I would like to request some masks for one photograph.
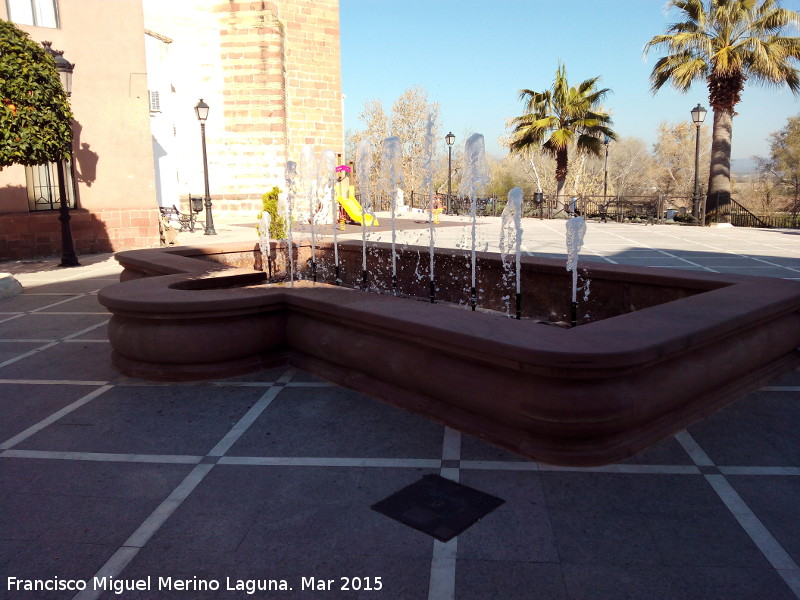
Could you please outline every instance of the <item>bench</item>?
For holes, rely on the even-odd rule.
[[[175,205],[170,206],[172,207],[160,207],[161,214],[168,222],[177,223],[180,232],[185,231],[194,232],[196,214],[192,211],[188,214],[181,213]]]

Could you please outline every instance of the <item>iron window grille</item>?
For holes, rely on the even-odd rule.
[[[37,211],[58,210],[60,206],[60,197],[58,191],[58,184],[56,163],[52,162],[45,164],[25,167],[26,181],[29,208],[31,212]],[[76,208],[76,199],[72,160],[64,160],[65,183],[67,198],[67,205],[71,210]]]

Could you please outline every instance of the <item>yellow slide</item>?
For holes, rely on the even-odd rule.
[[[355,197],[354,186],[349,186],[349,193],[347,198],[344,198],[341,193],[341,187],[337,184],[336,194],[337,192],[337,201],[344,209],[350,218],[356,223],[361,224],[363,211],[361,206]],[[379,225],[378,220],[371,215],[365,214],[366,226]]]

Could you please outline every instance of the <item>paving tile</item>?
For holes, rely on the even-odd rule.
[[[772,569],[758,569],[713,567],[699,568],[675,568],[655,566],[627,566],[577,565],[565,563],[561,566],[569,599],[616,600],[623,598],[630,600],[708,600],[713,598],[723,600],[752,600],[758,598],[768,598],[776,600],[794,600],[795,596]]]
[[[532,562],[558,562],[559,557],[555,542],[553,530],[546,506],[539,472],[461,471],[460,482],[503,499],[505,503],[461,534],[458,539],[458,556],[465,559]]]
[[[109,600],[121,598],[128,600],[181,600],[217,600],[223,599],[242,600],[278,597],[297,598],[303,577],[314,573],[315,563],[307,558],[297,558],[294,562],[288,561],[279,556],[256,555],[240,553],[222,553],[188,549],[178,546],[155,549],[147,546],[136,555],[120,576],[126,579],[150,579],[151,591],[131,591],[119,596],[110,590],[100,595],[101,600]],[[260,591],[255,588],[257,580],[269,586],[269,580],[275,580],[278,586],[283,579],[292,591]],[[236,591],[236,585],[239,580],[244,582],[253,581],[254,589],[248,593],[247,589]],[[188,587],[180,590],[177,586],[178,581],[185,581]],[[218,586],[215,591],[209,584]],[[332,596],[321,594],[323,598]]]
[[[344,388],[290,388],[284,389],[231,449],[228,454],[234,456],[276,456],[440,458],[443,426],[422,417]]]
[[[9,587],[7,577],[35,580],[52,579],[55,575],[61,579],[74,579],[89,580],[117,549],[116,545],[91,544],[64,540],[43,540],[29,541],[4,539],[0,545],[0,577],[3,583],[0,587],[0,600],[20,600],[26,598],[34,598],[38,600],[67,600],[73,597],[76,592],[68,591],[51,591],[23,592]]]
[[[372,505],[429,474],[434,471],[423,469],[394,468],[396,469],[362,469],[357,483],[349,493],[350,502],[340,526],[330,541],[330,548],[335,555],[381,556],[389,560],[404,560],[409,557],[426,557],[430,561],[434,538],[425,534],[371,509]]]
[[[110,343],[83,342],[78,341],[57,344],[0,369],[0,377],[8,379],[37,380],[43,379],[60,380],[74,380],[79,372],[82,381],[110,381],[119,377],[119,372],[112,366],[111,359],[112,349]],[[80,363],[80,370],[75,368]]]
[[[4,510],[0,519],[0,528],[3,532],[2,539],[19,540],[65,541],[120,546],[161,502],[156,500],[45,493],[20,493],[11,494],[4,499]]]
[[[29,292],[38,294],[43,293],[51,294],[64,293],[92,293],[104,287],[118,282],[118,278],[109,275],[84,278],[78,278],[67,280],[51,280],[40,283],[32,281],[26,282],[21,280],[25,289],[24,293]]]
[[[108,320],[108,315],[69,315],[68,319],[64,315],[31,313],[19,318],[0,323],[0,339],[40,339],[57,340]],[[0,376],[2,376],[2,369],[0,369]]]
[[[201,386],[119,386],[110,390],[24,441],[16,448],[91,452],[206,455],[258,399],[264,393],[260,388]]]
[[[461,600],[484,600],[488,598],[494,598],[506,600],[564,600],[567,596],[560,566],[556,564],[539,563],[535,562],[459,559],[456,570],[456,599]]]
[[[720,508],[723,504],[702,475],[626,474],[594,472],[541,472],[541,480],[548,508],[583,513],[626,513],[635,512],[646,513],[669,512],[677,505],[688,511]]]
[[[551,509],[549,513],[559,557],[562,563],[572,563],[586,565],[644,565],[657,566],[662,564],[662,557],[647,526],[647,517],[634,511],[626,512],[585,513],[580,511],[561,509]]]
[[[0,442],[7,440],[96,389],[96,386],[62,386],[15,384],[0,384]]]
[[[23,458],[4,458],[0,463],[0,482],[6,474],[16,480],[15,490],[22,493],[71,495],[131,499],[161,500],[169,495],[193,468],[193,465],[131,462],[101,462],[85,460],[62,460]]]
[[[359,476],[358,470],[325,468],[245,466],[216,465],[155,535],[150,544],[165,550],[174,546],[223,554],[233,552],[240,548],[263,552],[270,548],[294,555],[317,551],[292,542],[293,535],[302,534],[295,521],[315,510],[322,510],[329,516],[345,511],[350,502],[348,494],[355,486]],[[257,523],[261,532],[271,527],[279,528],[265,537],[249,533]]]
[[[666,566],[691,567],[748,567],[769,569],[770,565],[763,555],[739,525],[733,515],[724,506],[714,510],[684,510],[677,502],[675,508],[667,513],[647,513],[646,525],[662,558],[662,564]]]
[[[800,446],[796,442],[795,436],[800,427],[800,405],[795,394],[780,392],[757,392],[724,408],[687,429],[716,465],[737,466],[800,466]]]
[[[99,303],[97,294],[93,294],[78,295],[67,301],[48,308],[44,308],[41,312],[50,313],[62,313],[89,312],[110,314],[104,306]]]
[[[527,458],[474,437],[466,434],[462,434],[461,439],[461,460],[484,461],[533,462]]]
[[[727,476],[728,480],[749,507],[796,562],[800,565],[800,477],[783,477],[761,475],[757,476]]]
[[[733,274],[766,277],[774,277],[778,278],[787,277],[792,277],[795,272],[778,267],[773,267],[766,265],[762,266],[748,267],[747,266],[725,267],[723,266],[715,267],[715,270],[723,274]]]
[[[4,313],[13,313],[26,312],[40,309],[53,305],[54,310],[61,305],[60,303],[76,296],[61,294],[46,294],[42,295],[27,293],[23,293],[9,298],[0,299],[0,320],[6,316]]]
[[[0,342],[0,363],[10,360],[44,345],[44,342]]]
[[[690,465],[694,464],[691,458],[673,436],[655,444],[637,453],[631,457],[619,462],[627,464],[654,465]]]

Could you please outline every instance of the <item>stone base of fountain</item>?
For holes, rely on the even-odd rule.
[[[263,273],[257,244],[119,252],[123,283],[103,288],[99,299],[113,314],[108,328],[116,367],[127,375],[157,380],[217,379],[279,363],[296,365],[340,384],[413,411],[536,460],[563,465],[598,465],[620,460],[704,417],[800,362],[800,284],[785,280],[597,264],[579,266],[591,275],[591,298],[579,304],[580,326],[570,329],[544,326],[536,321],[566,321],[570,312],[571,279],[562,262],[525,258],[522,265],[523,321],[504,316],[516,285],[497,255],[478,255],[479,312],[468,311],[469,254],[457,251],[439,251],[435,258],[437,276],[437,304],[392,295],[387,244],[371,244],[368,286],[385,293],[368,293],[354,288],[362,279],[360,242],[339,244],[342,287],[307,281],[263,285],[266,280],[286,278],[286,248],[273,244],[272,259]],[[398,294],[428,299],[427,249],[405,249],[398,263]],[[319,279],[332,281],[331,247],[323,243],[316,256]],[[309,274],[310,249],[295,248],[295,272]]]

